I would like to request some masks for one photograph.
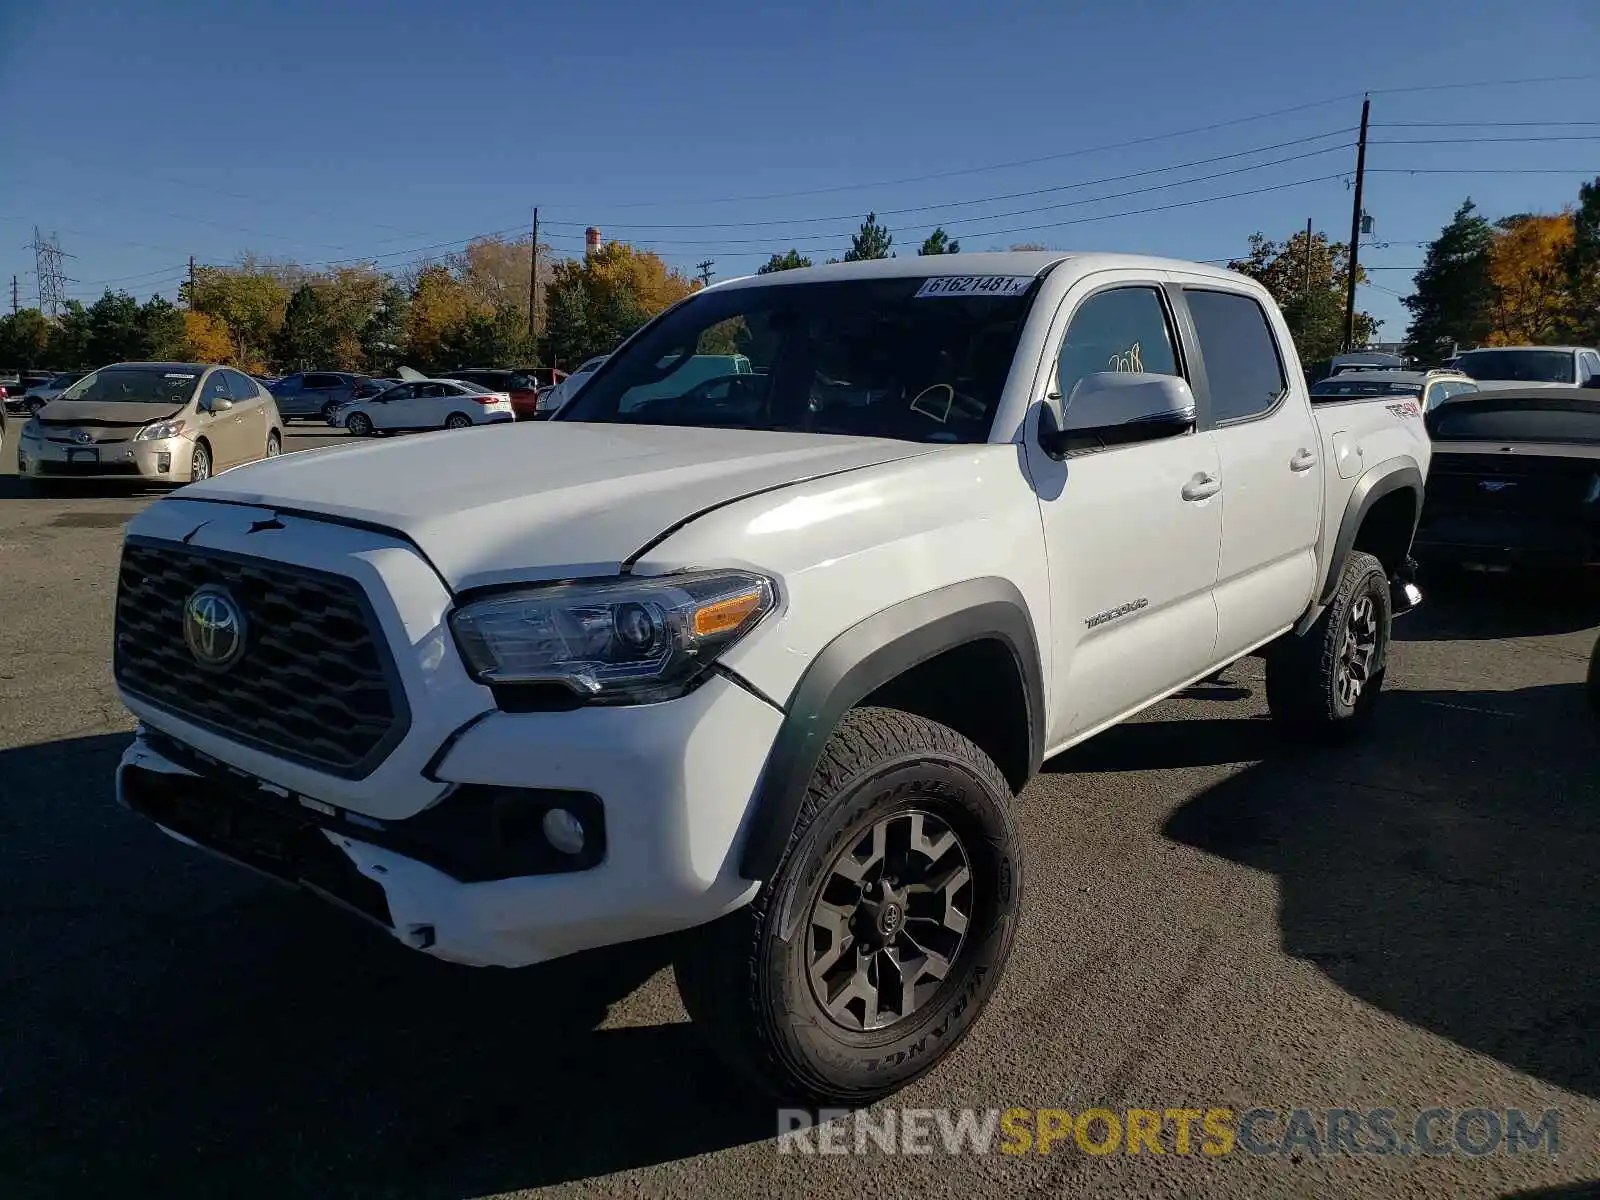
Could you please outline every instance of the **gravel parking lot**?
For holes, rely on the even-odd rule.
[[[110,774],[132,726],[109,680],[112,599],[120,527],[154,497],[86,487],[39,499],[19,487],[9,446],[0,491],[0,962],[11,964],[0,983],[0,1195],[451,1196],[550,1190],[577,1195],[1104,1195],[1417,1196],[1586,1195],[1600,1177],[1600,786],[1600,727],[1580,688],[1600,609],[1588,598],[1496,578],[1432,590],[1423,609],[1401,620],[1378,730],[1354,750],[1294,751],[1274,739],[1253,660],[1050,763],[1022,799],[1028,902],[1015,956],[992,1008],[959,1053],[893,1103],[911,1108],[1230,1108],[1561,1109],[1561,1153],[1434,1157],[1090,1155],[1063,1141],[1047,1155],[806,1156],[777,1153],[773,1106],[742,1090],[709,1061],[681,1011],[662,946],[647,945],[513,973],[452,968],[406,951],[328,908],[177,845],[112,804]],[[286,450],[308,450],[339,439],[296,427]]]

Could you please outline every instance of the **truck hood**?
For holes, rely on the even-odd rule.
[[[658,535],[711,508],[761,491],[929,452],[939,446],[886,439],[679,427],[553,422],[435,433],[292,454],[233,470],[183,490],[176,499],[229,502],[313,515],[396,531],[422,549],[452,589],[461,590],[499,583],[610,574]]]

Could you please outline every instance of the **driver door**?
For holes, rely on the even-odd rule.
[[[242,462],[245,437],[243,417],[234,403],[226,370],[213,370],[203,384],[197,412],[202,434],[211,447],[214,472],[223,470]]]
[[[394,430],[402,427],[403,416],[408,404],[412,403],[418,384],[400,384],[389,389],[377,397],[365,402],[363,407],[371,419],[375,429]]]
[[[1045,452],[1035,431],[1027,439],[1028,466],[1040,503],[1051,585],[1054,672],[1048,736],[1050,749],[1095,731],[1202,673],[1213,661],[1218,635],[1215,597],[1222,529],[1219,453],[1201,410],[1195,429],[1177,436],[1070,451],[1059,462]],[[1051,328],[1054,368],[1044,405],[1070,407],[1075,388],[1088,374],[1123,371],[1187,377],[1175,314],[1158,273],[1116,271],[1092,275],[1067,294]]]

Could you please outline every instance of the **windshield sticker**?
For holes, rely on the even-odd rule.
[[[1005,297],[1020,295],[1033,283],[1033,277],[981,276],[937,276],[928,279],[915,294],[915,298],[925,298],[947,296],[983,295]]]
[[[949,384],[937,384],[927,388],[915,397],[909,407],[911,411],[924,415],[943,424],[948,422],[955,399],[954,389]]]
[[[192,373],[182,373],[170,372],[165,374],[163,378],[170,379],[193,380],[196,376]]]

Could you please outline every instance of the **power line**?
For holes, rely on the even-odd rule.
[[[889,217],[1018,199],[1146,177],[1277,150],[1354,132],[1354,127],[1346,127],[1235,152],[1095,179],[969,199],[890,209],[876,210],[881,217]],[[860,220],[862,212],[854,212],[815,217],[770,218],[757,220],[685,224],[654,223],[646,224],[624,224],[613,226],[624,230],[750,228]],[[1312,152],[1318,154],[1348,148],[1352,142]],[[546,222],[552,225],[580,227],[586,222]],[[1254,165],[1260,168],[1277,164],[1270,162]],[[1288,157],[1275,162],[1294,161]]]
[[[1600,73],[1579,74],[1449,83],[1366,89],[1371,95],[1388,94],[1419,93],[1470,88],[1481,90],[1492,88],[1562,82],[1576,82],[1600,79]]]
[[[1368,145],[1450,145],[1454,144],[1535,143],[1593,141],[1600,140],[1600,135],[1540,135],[1532,136],[1437,138],[1397,139],[1372,139]]]
[[[1363,93],[1355,92],[1320,100],[1198,126],[1065,151],[1033,158],[932,173],[911,177],[766,194],[681,200],[631,202],[613,205],[613,209],[723,203],[742,203],[802,197],[895,186],[997,171],[1113,151],[1204,133],[1335,104],[1359,97]]]
[[[1373,122],[1369,128],[1547,128],[1600,126],[1600,121],[1559,121],[1428,121],[1406,122]]]
[[[1600,169],[1592,168],[1480,168],[1369,168],[1367,173],[1383,173],[1417,175],[1424,174],[1516,175],[1547,175],[1551,174],[1589,176],[1600,174]]]

